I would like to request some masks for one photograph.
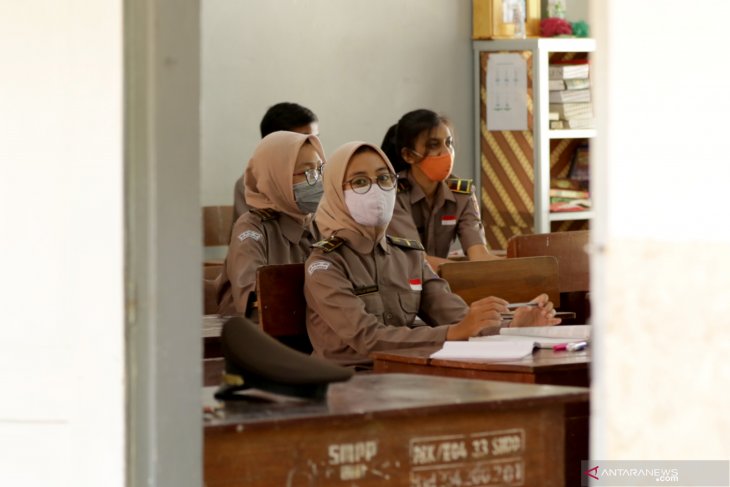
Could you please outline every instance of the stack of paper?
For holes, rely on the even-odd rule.
[[[442,349],[432,354],[431,358],[435,359],[456,360],[483,362],[512,361],[519,360],[532,353],[535,344],[528,341],[513,340],[508,342],[464,341],[449,341],[445,342]]]
[[[504,328],[500,329],[500,335],[496,335],[480,337],[472,337],[469,342],[489,343],[500,345],[504,343],[524,342],[539,348],[551,348],[555,345],[581,342],[590,340],[591,329],[590,325],[566,325],[564,326],[548,326],[526,327]]]

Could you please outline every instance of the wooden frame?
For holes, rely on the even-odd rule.
[[[503,23],[503,8],[504,0],[473,0],[473,39],[511,38],[514,36],[514,23]],[[540,27],[541,11],[540,0],[524,0],[526,9],[525,20],[525,32],[528,37],[540,37]]]

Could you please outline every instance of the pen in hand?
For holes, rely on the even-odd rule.
[[[514,309],[522,307],[537,307],[539,303],[533,302],[520,302],[518,303],[511,303],[507,305],[508,310],[509,309]]]
[[[510,310],[515,310],[522,307],[537,307],[539,303],[533,302],[520,302],[516,303],[511,303],[506,306]],[[514,311],[507,313],[501,313],[502,321],[510,321],[514,316]]]

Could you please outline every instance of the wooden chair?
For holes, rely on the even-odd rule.
[[[557,258],[559,269],[559,288],[561,295],[562,306],[576,312],[576,323],[586,323],[590,316],[590,302],[589,298],[590,284],[590,262],[586,248],[589,242],[589,230],[583,231],[557,232],[544,234],[522,235],[514,236],[508,241],[507,250],[507,258],[539,256],[553,256]]]
[[[202,208],[203,230],[203,242],[206,254],[204,264],[209,265],[221,264],[223,259],[218,257],[220,255],[224,256],[230,241],[230,237],[232,225],[233,206],[207,206]]]
[[[276,338],[283,343],[304,353],[311,353],[312,347],[306,329],[306,302],[303,289],[304,285],[304,264],[290,264],[261,266],[257,271],[257,295],[259,314],[259,325],[264,332]]]
[[[558,232],[544,234],[522,235],[514,236],[508,240],[507,253],[507,258],[541,256],[553,256],[558,259],[559,271],[559,282],[560,292],[589,291],[590,287],[589,258],[585,249],[589,241],[589,230],[582,231]]]
[[[204,304],[203,306],[204,314],[208,315],[217,313],[218,306],[217,302],[215,281],[222,271],[223,265],[203,265],[203,288]]]
[[[560,303],[560,295],[558,285],[558,263],[556,257],[544,256],[539,257],[507,259],[486,261],[476,261],[445,263],[440,266],[439,271],[440,276],[446,280],[454,293],[460,296],[469,304],[476,300],[489,296],[496,296],[511,302],[527,302],[541,293],[546,293],[557,308]]]

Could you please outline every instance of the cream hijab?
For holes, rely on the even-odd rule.
[[[295,200],[293,190],[293,175],[299,152],[305,142],[309,141],[322,160],[323,165],[326,161],[324,152],[317,136],[285,131],[279,131],[270,134],[263,138],[256,147],[244,174],[245,198],[248,205],[258,209],[270,209],[287,214],[302,225],[308,217],[300,212]]]
[[[366,227],[359,224],[352,218],[345,202],[343,185],[348,165],[354,154],[360,147],[367,147],[377,153],[383,160],[390,171],[395,174],[393,167],[385,153],[378,146],[364,142],[350,142],[339,147],[331,156],[326,167],[326,173],[324,179],[324,193],[315,215],[315,221],[323,236],[328,237],[340,230],[350,230],[363,236],[375,244],[379,242],[385,234],[387,226],[381,227]]]

